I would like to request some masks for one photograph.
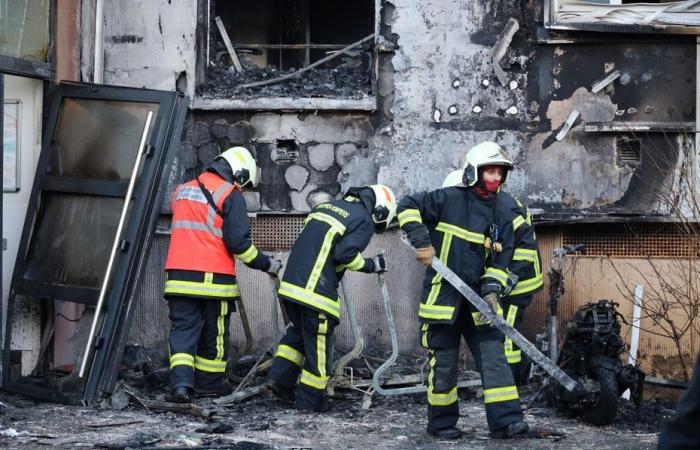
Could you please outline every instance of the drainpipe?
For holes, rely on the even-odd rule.
[[[104,16],[103,12],[104,8],[104,0],[96,0],[95,23],[95,48],[94,67],[93,82],[96,84],[103,84],[104,64]]]

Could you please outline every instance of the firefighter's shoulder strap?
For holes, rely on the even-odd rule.
[[[208,189],[207,189],[200,180],[198,175],[196,178],[198,184],[208,203],[215,211],[220,217],[224,218],[224,214],[222,210],[217,206],[211,194]]]

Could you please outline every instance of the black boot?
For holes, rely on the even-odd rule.
[[[436,429],[429,425],[427,427],[427,432],[432,435],[440,439],[447,440],[452,440],[459,439],[462,435],[462,431],[455,427],[451,427]]]
[[[193,398],[192,389],[186,386],[180,386],[173,389],[169,395],[166,395],[165,399],[167,402],[180,403],[191,403]]]
[[[505,427],[495,431],[491,433],[491,437],[497,439],[511,438],[516,437],[520,437],[524,436],[528,433],[529,429],[528,424],[524,421],[520,421],[509,424]]]

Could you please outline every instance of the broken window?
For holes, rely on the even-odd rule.
[[[351,2],[340,0],[313,1],[309,0],[248,0],[214,1],[208,7],[206,42],[198,42],[204,49],[198,53],[206,62],[197,90],[198,97],[209,99],[242,99],[292,97],[297,98],[336,99],[362,101],[373,98],[372,68],[374,57],[374,44],[376,0],[358,0]]]
[[[691,28],[700,27],[700,3],[692,1],[647,0],[643,1],[619,0],[549,0],[545,4],[545,18],[550,28],[577,28],[604,31],[646,31],[693,32]],[[610,30],[610,26],[615,26],[616,30]]]
[[[125,88],[72,85],[59,85],[47,121],[47,140],[43,144],[11,284],[3,359],[4,389],[31,396],[73,404],[89,403],[102,392],[110,392],[128,331],[134,287],[140,273],[159,211],[154,205],[162,196],[164,178],[162,173],[173,137],[179,135],[188,101],[174,93]]]
[[[50,74],[50,34],[51,0],[0,0],[0,67],[4,71],[46,77]]]

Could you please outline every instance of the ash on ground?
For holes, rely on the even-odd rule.
[[[524,413],[532,429],[529,437],[505,441],[489,439],[484,409],[477,392],[462,391],[459,426],[465,433],[461,439],[454,441],[440,441],[426,434],[426,395],[384,397],[374,394],[369,410],[363,408],[366,398],[362,392],[353,389],[336,391],[333,410],[328,413],[308,413],[295,410],[292,405],[263,394],[229,407],[217,407],[208,399],[195,400],[200,407],[215,409],[216,415],[209,419],[183,413],[147,411],[133,399],[127,407],[120,403],[118,408],[76,407],[37,402],[18,396],[0,393],[0,399],[4,405],[0,414],[0,447],[5,448],[44,448],[49,445],[64,448],[108,448],[115,449],[138,448],[184,448],[190,446],[236,449],[270,449],[299,448],[327,449],[348,448],[434,449],[463,448],[498,449],[572,448],[583,449],[655,449],[660,427],[674,414],[671,409],[658,404],[643,405],[641,411],[622,399],[621,412],[611,426],[595,427],[561,415],[545,405],[535,405]],[[524,393],[523,400],[532,394]]]

